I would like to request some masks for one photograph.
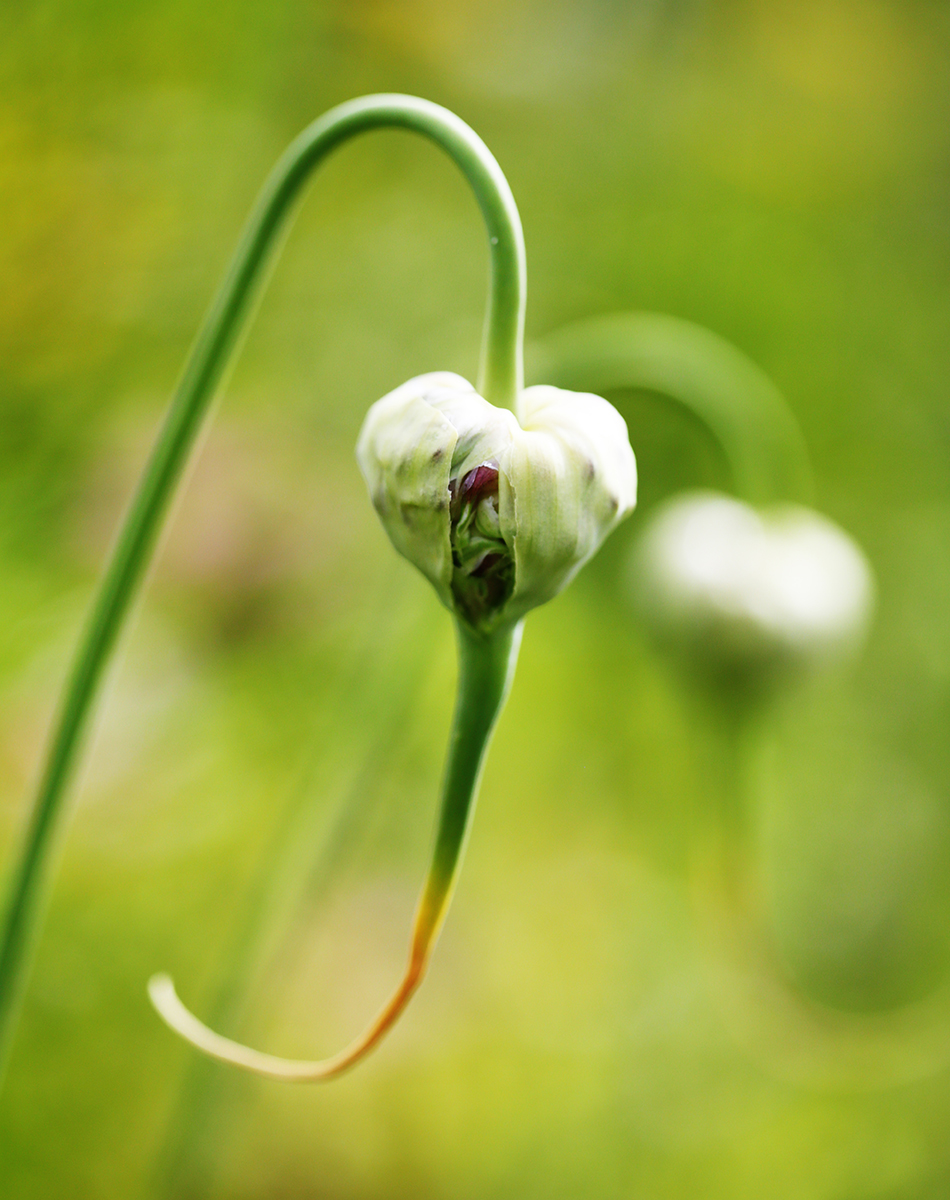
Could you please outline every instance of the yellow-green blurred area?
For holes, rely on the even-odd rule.
[[[198,1063],[147,1006],[146,977],[167,968],[190,1006],[229,1033],[271,1052],[313,1057],[335,1051],[366,1024],[399,974],[429,848],[455,684],[451,623],[426,584],[394,555],[367,501],[352,450],[368,404],[421,371],[476,373],[488,257],[477,208],[453,166],[422,138],[385,132],[348,144],[317,174],[204,440],[108,690],[72,809],[0,1109],[0,1194],[13,1200],[152,1197],[323,1200],[621,1200],[935,1200],[950,1193],[950,1002],[923,1067],[886,1079],[814,1079],[744,1037],[722,1004],[688,873],[690,827],[714,786],[710,723],[645,641],[627,598],[626,561],[645,512],[683,486],[729,486],[722,460],[700,427],[654,396],[617,393],[641,470],[641,507],[564,595],[529,618],[516,684],[491,751],[459,891],[429,978],[388,1042],[354,1073],[331,1085],[289,1088]],[[950,8],[939,0],[242,0],[6,0],[0,17],[0,850],[12,848],[66,667],[99,572],[190,343],[261,181],[288,140],[329,106],[364,92],[414,92],[452,108],[482,135],[507,173],[526,225],[530,341],[576,318],[636,308],[671,313],[714,329],[754,358],[786,394],[813,453],[817,504],[863,545],[879,578],[878,614],[861,662],[799,689],[778,712],[758,815],[758,869],[788,985],[838,1011],[885,1016],[945,988],[950,957]]]

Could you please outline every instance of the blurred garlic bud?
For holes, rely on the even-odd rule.
[[[656,635],[702,673],[746,687],[760,686],[791,671],[812,668],[860,647],[873,605],[873,579],[866,558],[851,538],[828,519],[807,508],[786,506],[760,512],[737,500],[713,493],[698,493],[675,499],[654,515],[637,546],[633,585],[645,616]]]
[[[636,468],[624,421],[612,406],[600,397],[543,386],[527,388],[519,395],[519,421],[512,412],[488,404],[464,379],[449,372],[417,376],[379,401],[369,411],[358,441],[357,457],[375,507],[395,548],[429,577],[445,606],[482,633],[520,619],[528,610],[556,596],[636,502]]]

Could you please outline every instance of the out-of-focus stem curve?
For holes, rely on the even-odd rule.
[[[531,377],[568,389],[598,392],[625,389],[642,389],[659,393],[688,409],[707,427],[723,450],[737,494],[751,504],[766,505],[783,501],[810,502],[813,482],[803,436],[782,395],[762,370],[731,343],[700,325],[661,313],[629,312],[584,319],[563,327],[528,348]]]

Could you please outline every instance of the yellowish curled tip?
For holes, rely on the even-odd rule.
[[[261,1076],[287,1082],[320,1082],[339,1076],[366,1056],[382,1039],[395,1022],[424,977],[429,956],[414,953],[402,980],[390,999],[364,1033],[339,1054],[323,1060],[292,1060],[255,1050],[214,1032],[186,1008],[178,996],[171,978],[166,974],[157,974],[148,981],[148,995],[157,1012],[171,1029],[196,1048],[211,1057]]]

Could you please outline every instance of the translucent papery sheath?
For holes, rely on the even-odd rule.
[[[524,390],[519,397],[518,416],[487,403],[461,376],[435,372],[412,380],[380,400],[367,414],[356,454],[375,507],[394,546],[429,578],[446,607],[481,632],[522,619],[526,612],[557,595],[636,502],[636,468],[624,421],[608,402],[597,396],[540,385]],[[479,587],[487,574],[491,587]]]

